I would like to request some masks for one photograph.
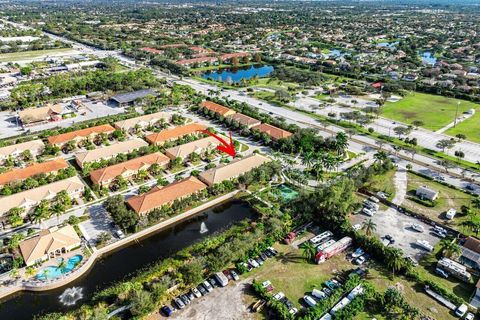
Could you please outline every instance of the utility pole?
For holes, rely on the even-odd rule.
[[[455,112],[454,127],[453,125],[454,129],[456,126],[458,113],[460,102],[459,100],[457,103],[456,114]]]

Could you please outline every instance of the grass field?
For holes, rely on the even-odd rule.
[[[388,194],[388,200],[392,200],[395,196],[395,192],[394,177],[396,170],[391,170],[381,175],[377,175],[372,178],[371,181],[367,187],[370,190],[374,192],[378,192],[380,191],[385,193]]]
[[[19,52],[0,54],[0,62],[9,62],[25,60],[37,58],[43,56],[45,56],[64,52],[73,51],[75,51],[73,49],[69,48],[60,48],[56,49],[42,50],[31,51]]]
[[[423,127],[435,131],[440,129],[452,122],[453,122],[457,106],[457,102],[461,102],[459,108],[459,115],[464,112],[472,108],[476,109],[480,112],[480,105],[468,101],[420,93],[411,93],[398,102],[387,102],[383,108],[383,116],[390,119],[400,121],[409,124],[416,120],[420,120],[424,123]]]
[[[299,84],[295,83],[282,81],[274,78],[260,78],[252,83],[251,87],[265,88],[275,90],[289,90],[287,89],[292,88],[296,89],[299,88]]]
[[[445,133],[452,136],[456,136],[458,134],[464,134],[467,138],[465,139],[475,142],[480,143],[480,109],[477,104],[477,112],[473,116],[468,119],[464,121],[459,123],[455,128],[448,129]]]
[[[433,207],[427,207],[408,199],[405,199],[402,205],[406,208],[424,215],[435,221],[446,222],[452,227],[467,234],[471,234],[471,232],[458,225],[469,217],[465,216],[461,216],[458,212],[453,220],[444,220],[444,214],[448,209],[453,208],[459,212],[462,205],[470,205],[473,197],[463,192],[424,178],[416,175],[412,173],[408,173],[408,181],[407,190],[408,194],[414,193],[414,191],[420,186],[426,186],[439,192],[439,195],[436,201],[436,205]]]

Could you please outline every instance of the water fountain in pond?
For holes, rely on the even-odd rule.
[[[64,305],[66,306],[70,306],[75,305],[77,301],[83,298],[83,288],[79,287],[74,287],[70,288],[67,288],[59,297],[60,302]]]
[[[202,222],[200,228],[200,234],[203,234],[209,231],[207,227],[206,226],[205,222]]]

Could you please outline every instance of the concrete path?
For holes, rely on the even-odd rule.
[[[401,205],[403,202],[405,198],[407,190],[407,170],[401,168],[396,171],[394,178],[395,191],[395,195],[392,201],[393,203],[397,205]]]

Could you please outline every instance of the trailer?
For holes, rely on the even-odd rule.
[[[342,309],[346,306],[352,301],[346,297],[345,297],[339,301],[330,311],[330,313],[333,317],[334,316],[336,312]]]
[[[321,251],[318,252],[315,258],[316,262],[319,264],[325,261],[336,254],[342,252],[349,247],[352,243],[352,238],[348,237],[344,237]]]
[[[333,233],[329,231],[326,231],[314,237],[309,240],[313,245],[316,245],[320,243],[324,240],[334,235],[333,234]]]
[[[438,261],[437,266],[439,268],[443,270],[449,274],[463,281],[468,282],[469,282],[471,278],[471,274],[467,271],[467,268],[463,265],[457,262],[452,260],[445,257]]]

